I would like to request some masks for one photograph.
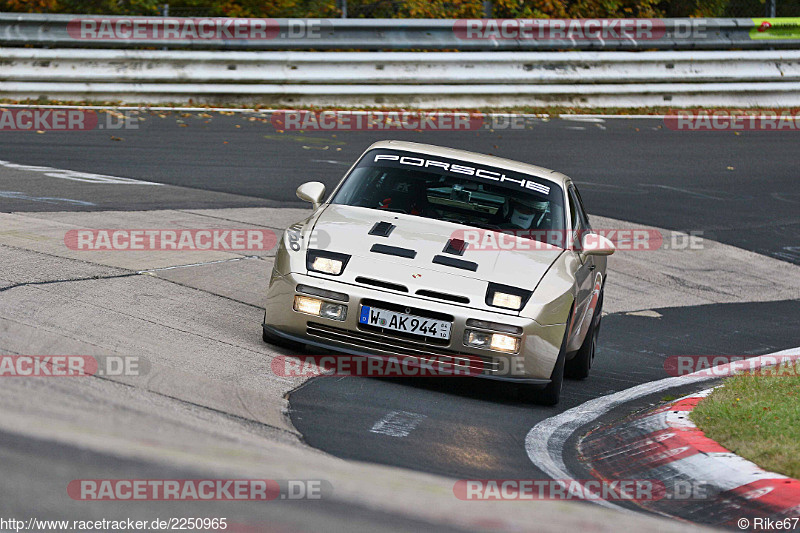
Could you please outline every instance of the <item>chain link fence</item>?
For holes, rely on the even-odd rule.
[[[724,17],[739,18],[757,18],[767,16],[772,16],[769,12],[770,4],[774,2],[775,8],[775,16],[780,17],[800,17],[800,1],[796,0],[777,0],[773,2],[765,2],[764,0],[729,0],[724,11],[720,16]]]

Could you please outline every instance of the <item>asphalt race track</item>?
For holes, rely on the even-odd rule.
[[[800,278],[794,265],[800,265],[800,193],[797,188],[796,132],[671,132],[657,119],[529,120],[526,129],[461,132],[280,132],[265,119],[249,114],[148,112],[136,129],[63,133],[0,132],[0,213],[53,217],[57,225],[110,211],[145,220],[149,211],[167,213],[168,219],[199,214],[229,220],[210,211],[262,208],[278,213],[272,228],[278,231],[300,215],[294,189],[304,181],[319,180],[332,187],[369,143],[387,138],[426,142],[514,158],[562,171],[578,181],[590,214],[642,225],[694,233],[723,244],[724,263],[680,262],[677,273],[655,260],[647,263],[652,273],[678,294],[674,302],[642,293],[643,307],[634,302],[636,291],[628,286],[606,310],[595,366],[587,381],[566,381],[561,403],[553,409],[522,402],[503,384],[469,379],[416,379],[318,378],[298,385],[288,397],[287,414],[303,442],[321,451],[319,461],[331,456],[459,479],[542,478],[524,451],[525,435],[537,422],[597,397],[667,376],[663,361],[670,355],[759,355],[799,346]],[[41,506],[30,499],[39,494],[53,505],[53,518],[86,511],[80,502],[57,511],[64,483],[77,478],[203,477],[209,469],[168,468],[141,457],[123,460],[90,453],[78,446],[21,436],[0,426],[0,458],[6,478],[0,491],[0,511],[35,513]],[[220,429],[221,449],[233,456],[240,445],[250,453],[268,453],[269,439],[283,439],[271,423],[257,424],[258,415],[212,407],[213,414],[199,413],[200,399],[180,408],[168,406],[169,399],[189,397],[190,392],[162,390],[157,400],[125,384],[95,379],[84,400],[97,402],[99,415],[143,425],[150,411],[160,413],[151,431],[168,433],[177,420],[218,417],[230,431]],[[415,531],[430,528],[430,522],[367,505],[285,502],[268,509],[252,505],[215,503],[240,524],[239,532],[268,528],[274,531],[335,530]],[[263,300],[263,285],[214,288],[230,305],[218,325],[202,313],[203,302],[183,302],[186,293],[165,293],[160,301],[174,309],[177,325],[183,305],[210,329],[225,329],[230,347],[239,342],[263,353],[292,353],[260,345],[258,304]],[[94,277],[136,295],[139,268],[108,265],[108,272],[63,274],[79,282]],[[397,412],[414,414],[420,422],[404,437],[392,437],[371,431],[382,418]],[[58,281],[46,278],[0,284],[0,322],[18,320],[8,295],[32,285]],[[208,280],[227,265],[267,278],[266,257],[202,266]],[[19,354],[24,343],[9,325],[0,326],[0,354]],[[129,185],[94,183],[53,168],[151,182]],[[30,394],[44,394],[56,405],[80,401],[62,384],[50,390],[31,385]],[[23,410],[25,385],[0,393],[0,410]],[[190,273],[152,271],[168,283],[203,290]],[[136,512],[148,518],[171,511],[165,502],[143,502]],[[701,281],[718,276],[725,285],[717,299]],[[170,342],[154,337],[141,349],[172,350]],[[101,331],[82,338],[75,332],[70,342],[101,343]],[[770,296],[752,288],[774,282],[778,288]],[[226,368],[230,379],[257,383],[257,376],[243,377]],[[21,240],[20,229],[1,229],[0,233]],[[492,521],[476,522],[474,529],[492,529]],[[167,365],[177,373],[193,361]],[[77,288],[58,297],[81,299]],[[120,503],[101,512],[128,512]],[[17,247],[0,243],[0,251],[17,253]],[[202,515],[217,515],[217,508],[205,505]],[[32,321],[45,312],[37,310],[25,314]],[[120,400],[102,406],[111,393]],[[233,426],[250,417],[246,427]],[[453,531],[473,529],[460,524]],[[622,277],[636,268],[624,267]]]
[[[150,113],[135,123],[136,129],[75,132],[21,133],[1,132],[2,158],[28,165],[39,165],[139,179],[202,190],[240,195],[248,198],[220,200],[218,206],[255,205],[274,206],[299,205],[293,191],[304,181],[319,180],[332,187],[367,145],[386,138],[443,145],[527,161],[563,172],[582,184],[581,192],[595,214],[680,231],[703,231],[705,237],[800,264],[800,194],[796,187],[798,172],[795,158],[798,142],[795,132],[699,132],[669,130],[660,119],[580,120],[528,120],[525,129],[467,131],[375,132],[280,132],[269,121],[244,114]],[[200,205],[202,194],[196,198],[176,199],[93,197],[97,208],[153,209],[157,206]],[[34,188],[23,191],[33,196],[47,192]],[[56,208],[28,204],[25,210]],[[0,199],[0,209],[17,209]]]
[[[323,378],[309,381],[291,396],[292,421],[311,445],[342,457],[428,471],[461,479],[541,479],[543,475],[535,469],[525,453],[524,440],[528,429],[553,414],[553,409],[520,402],[500,384],[476,380],[418,378],[413,380],[351,378]],[[796,329],[798,301],[766,303],[734,304],[660,309],[661,319],[619,314],[604,317],[596,364],[589,379],[582,381],[566,381],[558,412],[574,407],[587,400],[668,376],[663,363],[666,356],[678,354],[722,355],[726,354],[755,355],[800,345],[800,332]],[[369,431],[386,414],[396,410],[424,414],[425,418],[407,437],[394,439]],[[766,339],[761,332],[772,328],[786,332],[780,339]]]

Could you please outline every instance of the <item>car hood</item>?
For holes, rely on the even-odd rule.
[[[357,273],[366,273],[392,280],[392,273],[402,272],[403,281],[407,280],[406,271],[440,273],[427,278],[444,284],[451,276],[501,284],[533,290],[552,264],[564,250],[553,246],[537,243],[536,249],[532,249],[531,241],[522,238],[506,236],[504,249],[469,245],[461,256],[443,252],[451,237],[464,238],[464,231],[476,229],[455,223],[398,213],[381,211],[369,208],[329,204],[317,218],[313,231],[314,237],[310,246],[352,255],[347,267],[348,278]],[[476,270],[472,271],[432,262],[436,255],[478,264]],[[412,258],[389,255],[372,251],[375,244],[415,251],[416,255]],[[371,235],[370,231],[378,222],[386,222],[394,226],[388,236]],[[478,229],[471,234],[483,239],[491,231]],[[520,243],[516,250],[513,243]],[[364,269],[369,265],[370,271]]]

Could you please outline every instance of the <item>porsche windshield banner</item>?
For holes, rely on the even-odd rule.
[[[388,150],[372,150],[366,154],[358,164],[357,168],[374,166],[423,171],[429,173],[462,178],[469,177],[478,182],[483,182],[501,186],[515,190],[538,193],[549,197],[552,189],[554,194],[558,194],[559,188],[553,187],[553,183],[531,175],[483,165],[418,153]]]

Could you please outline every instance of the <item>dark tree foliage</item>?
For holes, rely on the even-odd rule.
[[[764,0],[493,0],[493,16],[499,18],[617,18],[640,17],[762,17],[765,9]],[[173,0],[169,2],[169,14],[173,16],[216,16],[284,18],[317,18],[338,17],[341,13],[336,0]],[[484,11],[483,0],[347,0],[348,16],[354,18],[482,18]],[[161,0],[0,0],[0,11],[43,13],[107,14],[114,15],[159,15],[165,2]],[[800,0],[778,0],[778,16],[800,16]]]

